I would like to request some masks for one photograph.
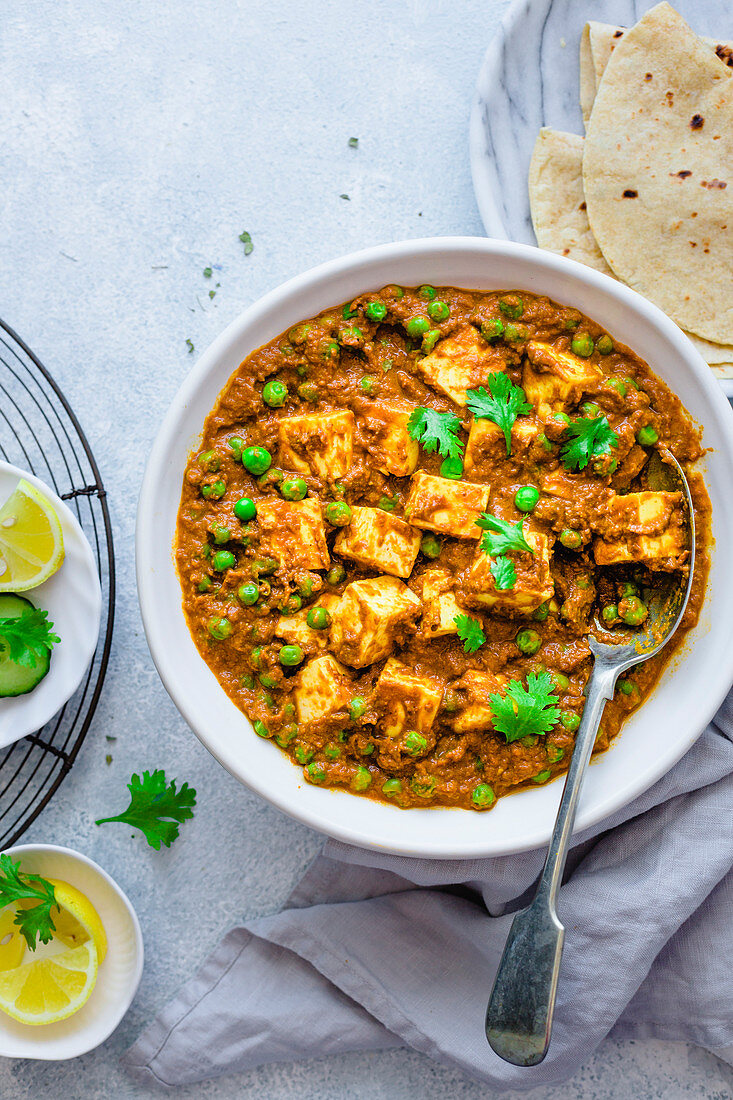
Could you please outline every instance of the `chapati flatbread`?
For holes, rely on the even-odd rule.
[[[713,342],[733,344],[733,71],[706,46],[667,3],[658,4],[620,38],[609,59],[599,85],[589,122],[583,158],[583,184],[590,225],[605,259],[617,277],[657,304],[683,328]]]
[[[543,128],[535,144],[529,172],[529,193],[531,213],[536,237],[540,247],[575,260],[613,277],[593,234],[587,216],[582,179],[583,138],[578,135]],[[686,333],[702,356],[713,368],[718,377],[733,378],[733,346],[710,342]]]

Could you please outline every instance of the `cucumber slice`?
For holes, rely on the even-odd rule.
[[[36,667],[27,668],[11,660],[6,647],[0,653],[0,698],[20,696],[33,690],[49,671],[51,654],[47,650],[42,658],[37,658]],[[0,618],[19,618],[28,607],[33,608],[31,601],[23,597],[11,594],[0,594]]]

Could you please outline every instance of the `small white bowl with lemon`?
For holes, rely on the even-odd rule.
[[[27,693],[0,698],[0,747],[4,747],[38,729],[53,717],[76,691],[92,659],[98,641],[102,601],[101,587],[92,552],[80,525],[67,505],[38,479],[13,466],[0,461],[0,597],[19,596],[17,607],[27,607],[26,599],[36,608],[45,610],[60,642],[53,647],[48,673]],[[0,654],[0,661],[9,659],[6,646]]]
[[[112,1033],[126,1013],[137,991],[143,968],[143,943],[139,922],[130,901],[111,877],[98,864],[71,849],[50,845],[20,845],[5,852],[19,872],[19,883],[37,890],[41,898],[51,882],[56,903],[50,910],[55,928],[52,939],[44,945],[38,938],[33,952],[15,921],[18,909],[13,903],[0,910],[0,1057],[64,1060],[82,1055],[98,1046]],[[19,902],[26,910],[39,903],[35,898]],[[41,876],[42,883],[27,876]],[[5,862],[0,875],[11,865]]]

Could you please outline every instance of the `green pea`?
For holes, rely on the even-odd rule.
[[[581,411],[584,417],[589,418],[598,418],[601,414],[601,410],[599,405],[594,402],[587,401],[582,404]]]
[[[492,788],[487,784],[482,783],[477,785],[472,794],[472,803],[479,809],[487,809],[495,802],[496,798]]]
[[[287,386],[281,380],[272,380],[267,382],[263,388],[262,395],[264,403],[271,407],[275,408],[283,406],[288,398],[289,392]]]
[[[411,338],[420,339],[430,330],[430,324],[427,318],[423,316],[418,316],[408,320],[405,327],[408,334]]]
[[[550,779],[552,774],[550,770],[548,769],[542,771],[533,777],[531,781],[537,784],[542,784],[546,782]]]
[[[620,583],[619,590],[619,595],[622,597],[630,597],[639,595],[639,589],[635,583],[628,581]]]
[[[639,429],[636,435],[637,442],[642,446],[647,447],[652,446],[658,442],[659,437],[658,433],[650,424]]]
[[[577,329],[580,323],[580,319],[571,318],[567,318],[564,323],[564,329],[567,331],[573,331]]]
[[[284,475],[283,471],[277,468],[269,468],[263,475],[258,478],[258,484],[261,488],[278,487],[284,479]]]
[[[318,389],[311,383],[305,382],[298,385],[297,390],[298,394],[302,399],[311,403],[316,403],[318,400]]]
[[[245,674],[241,676],[240,681],[241,686],[248,690],[252,690],[254,687],[254,679],[249,673],[245,673]]]
[[[262,667],[262,659],[263,647],[259,646],[255,646],[250,655],[250,665],[256,670],[260,670]]]
[[[314,754],[313,750],[301,742],[294,747],[294,753],[296,760],[299,764],[304,765],[310,761]]]
[[[285,667],[294,667],[302,663],[305,655],[301,647],[297,645],[286,645],[281,648],[278,659],[281,665]]]
[[[361,697],[353,697],[349,706],[349,715],[352,721],[356,721],[364,715],[367,708],[365,700]]]
[[[222,545],[231,540],[231,532],[229,528],[218,524],[213,524],[210,529],[214,539],[215,544]]]
[[[314,593],[316,582],[319,578],[313,574],[306,574],[300,581],[298,585],[298,592],[301,597],[305,599],[309,598]]]
[[[228,619],[218,616],[214,616],[208,620],[207,627],[209,633],[215,640],[224,640],[231,635],[233,628],[232,624]]]
[[[542,643],[541,636],[535,630],[529,629],[524,629],[519,631],[515,638],[515,643],[521,652],[526,655],[531,656],[538,652]]]
[[[276,677],[269,673],[260,673],[258,676],[258,680],[262,687],[267,688],[275,688],[278,682]]]
[[[232,451],[232,457],[237,462],[241,462],[242,458],[242,451],[244,447],[244,440],[240,437],[236,436],[232,436],[227,439],[227,444]]]
[[[264,722],[258,719],[252,723],[254,732],[260,737],[265,738],[270,738],[271,734]]]
[[[355,774],[351,782],[351,787],[356,791],[363,791],[369,788],[373,779],[368,769],[362,766],[358,766]]]
[[[354,303],[345,303],[342,309],[342,318],[345,320],[351,320],[357,316],[358,310],[352,307]]]
[[[500,318],[495,318],[481,323],[481,334],[486,341],[491,344],[501,339],[505,332],[505,326],[503,322]]]
[[[322,358],[329,361],[333,361],[339,358],[340,352],[340,348],[338,343],[334,341],[328,341],[321,346],[320,353]]]
[[[197,458],[198,463],[208,472],[215,473],[219,471],[221,463],[219,456],[212,450],[208,450],[199,454]]]
[[[536,440],[542,445],[543,449],[547,452],[552,452],[552,443],[544,433],[540,433]]]
[[[635,684],[630,679],[620,679],[617,684],[618,690],[624,695],[629,696],[635,691]]]
[[[549,615],[549,606],[548,602],[543,602],[532,614],[533,621],[542,622],[546,621]]]
[[[252,446],[245,449],[243,453],[242,459],[244,467],[251,473],[259,476],[269,469],[272,461],[270,453],[266,448],[258,446]]]
[[[201,486],[201,495],[206,499],[221,499],[224,495],[226,491],[226,483],[221,479],[219,479],[210,484],[205,484]]]
[[[283,613],[292,615],[298,612],[302,607],[302,598],[296,593],[290,593],[285,599],[281,605],[281,609]]]
[[[576,550],[580,549],[583,541],[581,533],[572,529],[564,529],[560,535],[560,542],[566,549]]]
[[[518,510],[524,513],[532,512],[538,503],[540,495],[539,491],[534,485],[526,485],[518,489],[514,498],[514,502]]]
[[[538,742],[538,737],[534,735],[527,735],[520,738],[520,744],[526,747],[534,747]]]
[[[529,329],[524,325],[516,325],[512,323],[506,325],[504,334],[507,341],[514,343],[520,343],[526,341],[529,336]]]
[[[564,749],[558,746],[552,745],[548,745],[546,749],[548,759],[550,763],[558,763],[564,758]]]
[[[373,742],[368,742],[361,751],[363,755],[367,756],[373,754],[375,747]]]
[[[619,616],[627,625],[636,626],[640,625],[645,621],[648,616],[648,607],[638,597],[634,596],[628,598],[624,597],[619,601],[618,608]]]
[[[202,578],[197,587],[198,592],[203,594],[210,590],[212,586],[212,579],[207,575]]]
[[[326,580],[330,585],[335,586],[341,583],[346,577],[346,569],[339,563],[335,563],[328,571],[326,575]]]
[[[595,346],[593,341],[589,334],[585,333],[579,333],[573,339],[571,343],[571,349],[573,353],[581,357],[586,358],[592,355]]]
[[[429,285],[423,285],[418,288],[417,295],[424,299],[430,301],[434,300],[436,296],[436,292],[435,288]]]
[[[450,314],[450,306],[444,301],[437,299],[429,303],[427,311],[429,316],[433,321],[440,322],[447,320]]]
[[[354,325],[350,326],[343,326],[339,329],[338,336],[338,340],[341,345],[350,346],[357,346],[364,341],[365,336],[363,331],[359,326]]]
[[[402,783],[400,779],[396,778],[389,778],[382,786],[382,793],[388,797],[395,797],[402,793]]]
[[[564,728],[570,732],[576,731],[580,724],[580,718],[574,711],[567,709],[563,709],[560,713],[560,721]]]
[[[304,322],[292,327],[288,332],[288,338],[291,343],[295,345],[301,345],[305,343],[312,327],[310,323]]]
[[[397,505],[398,501],[396,498],[385,495],[382,495],[377,503],[377,507],[388,512],[393,512]]]
[[[456,692],[450,689],[447,689],[444,696],[443,703],[443,710],[449,713],[454,713],[459,710],[462,701],[460,695]]]
[[[378,300],[373,300],[366,305],[365,313],[368,319],[375,322],[380,322],[384,320],[387,314],[387,308],[385,304]]]
[[[392,298],[401,299],[404,297],[404,289],[397,285],[391,284],[384,287],[381,292],[384,296]]]
[[[625,382],[619,378],[614,377],[608,379],[607,383],[609,387],[614,389],[623,398],[627,396],[627,388]]]
[[[618,466],[618,459],[609,453],[608,454],[596,456],[591,463],[593,471],[598,477],[610,477],[616,470]]]
[[[624,380],[627,389],[633,389],[638,392],[640,387],[635,379],[631,377],[626,377]]]
[[[442,463],[440,469],[441,476],[454,480],[459,480],[463,477],[464,468],[462,459],[457,457],[448,457]]]
[[[431,353],[442,334],[439,329],[430,329],[425,335],[422,340],[421,347],[423,351],[427,354]]]
[[[499,308],[501,312],[512,320],[518,320],[523,314],[524,308],[522,299],[515,295],[499,299]]]
[[[233,511],[235,515],[240,521],[245,522],[253,520],[257,514],[257,509],[253,500],[248,497],[242,497],[235,503]]]
[[[304,775],[307,781],[317,785],[325,782],[327,776],[324,767],[316,762],[312,762],[307,764],[304,770]]]
[[[428,775],[420,776],[416,775],[412,777],[410,785],[414,794],[422,798],[430,798],[434,793],[437,786],[437,780],[434,776]]]
[[[560,672],[554,671],[550,674],[556,691],[567,691],[570,682],[568,677]]]
[[[405,751],[411,756],[418,756],[425,752],[427,748],[427,739],[416,731],[411,731],[406,734],[404,745]]]
[[[324,749],[324,754],[328,760],[333,760],[338,759],[341,755],[341,751],[340,747],[333,745],[327,745]]]
[[[252,582],[247,582],[239,587],[237,594],[240,602],[246,606],[253,606],[257,601],[260,595],[258,585]]]
[[[262,576],[269,576],[275,573],[278,567],[279,563],[276,558],[257,558],[251,564],[250,569],[251,575],[255,578]]]
[[[308,612],[306,618],[307,625],[312,629],[321,630],[325,629],[330,625],[331,617],[326,608],[320,606],[311,608]]]
[[[304,499],[308,491],[308,486],[304,479],[300,477],[291,477],[285,479],[280,486],[280,493],[284,499],[292,501],[298,501]]]
[[[549,419],[555,423],[560,424],[564,427],[567,427],[570,423],[570,417],[566,414],[562,412],[553,412]]]
[[[234,567],[236,563],[236,557],[229,551],[222,550],[216,552],[212,558],[212,563],[215,570],[221,572]]]
[[[343,501],[329,503],[325,509],[325,518],[330,525],[337,527],[343,527],[347,525],[351,522],[352,514],[350,507]]]
[[[615,625],[619,620],[618,608],[616,604],[608,604],[603,607],[601,611],[601,618],[604,623],[609,626]]]
[[[422,537],[420,545],[420,550],[425,557],[432,559],[439,557],[442,549],[442,545],[441,540],[434,535],[430,534]]]
[[[604,334],[597,340],[596,347],[599,353],[603,355],[607,355],[614,351],[614,344],[612,340],[608,335]]]
[[[373,376],[369,375],[364,375],[361,380],[360,385],[362,392],[369,396],[373,396],[375,392],[375,380]]]

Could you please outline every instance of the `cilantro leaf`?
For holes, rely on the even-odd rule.
[[[168,848],[179,835],[179,824],[194,816],[192,808],[196,805],[196,791],[185,783],[177,791],[175,779],[168,784],[164,770],[156,770],[152,773],[144,771],[142,779],[134,773],[128,786],[132,799],[126,811],[114,817],[98,819],[95,824],[117,821],[131,825],[143,832],[149,845],[159,851],[162,842]]]
[[[251,254],[254,247],[250,233],[244,230],[239,236],[239,240],[244,244],[244,255],[247,256]]]
[[[565,441],[561,453],[561,459],[566,468],[571,471],[583,470],[593,458],[608,454],[612,448],[618,447],[618,438],[605,416],[594,418],[578,418],[570,422],[565,430]]]
[[[525,539],[521,520],[515,524],[500,519],[488,513],[483,513],[475,522],[486,533],[481,537],[480,549],[493,557],[504,555],[513,552],[525,552],[534,553],[532,548]]]
[[[468,615],[457,615],[453,620],[456,626],[459,638],[463,643],[464,652],[468,654],[474,653],[485,643],[486,639],[481,623],[478,619]]]
[[[429,407],[418,407],[413,410],[408,422],[408,431],[412,439],[419,441],[426,452],[437,452],[445,457],[461,458],[464,446],[458,435],[461,425],[460,419],[450,413],[441,413]]]
[[[513,742],[525,736],[538,736],[547,734],[559,720],[559,710],[557,697],[553,692],[554,687],[552,678],[548,672],[544,671],[538,674],[528,673],[526,680],[526,689],[520,680],[514,679],[508,684],[503,695],[498,693],[489,695],[490,706],[494,717],[494,728],[505,735],[507,743]]]
[[[51,632],[54,624],[47,621],[47,611],[35,608],[26,608],[20,616],[0,618],[0,652],[7,650],[11,661],[26,668],[35,668],[39,659],[43,658],[46,651],[50,651],[55,643],[60,643],[60,638]]]
[[[506,590],[514,588],[517,579],[515,567],[511,559],[503,555],[499,555],[495,559],[491,561],[490,570],[493,576],[497,590]]]
[[[52,908],[56,907],[54,886],[39,875],[20,871],[20,862],[15,863],[10,855],[3,853],[0,857],[0,908],[23,901],[36,900],[38,904],[25,908],[19,908],[14,921],[32,951],[36,949],[37,938],[44,944],[51,940],[55,927],[51,914]]]
[[[526,396],[522,388],[514,384],[503,371],[493,371],[488,378],[489,394],[483,386],[476,390],[469,390],[466,395],[468,408],[478,418],[491,420],[503,431],[508,456],[511,452],[511,430],[517,415],[529,413],[533,407],[526,400]]]

